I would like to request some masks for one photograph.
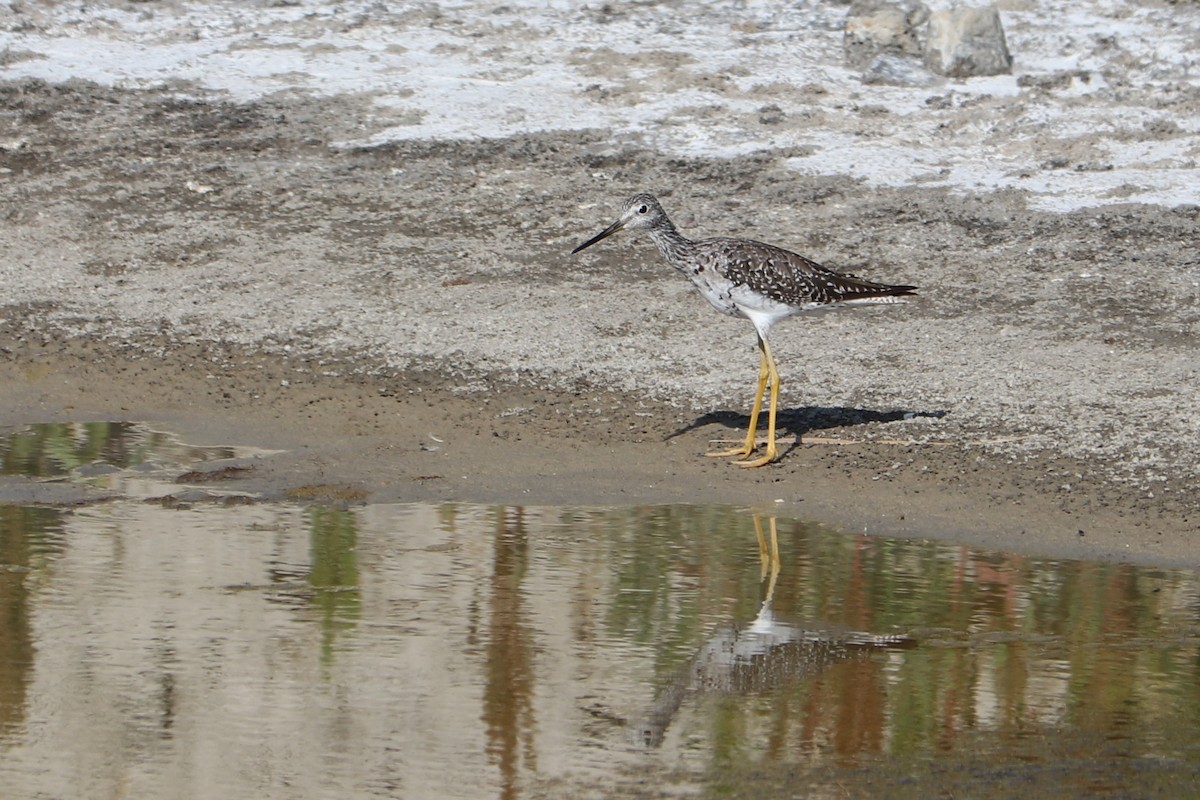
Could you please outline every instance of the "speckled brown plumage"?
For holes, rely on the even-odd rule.
[[[697,243],[708,255],[709,259],[723,266],[723,275],[735,285],[744,285],[754,292],[797,308],[909,295],[915,292],[916,287],[884,284],[864,280],[853,275],[838,273],[798,254],[767,244],[750,240],[722,238],[707,240]]]

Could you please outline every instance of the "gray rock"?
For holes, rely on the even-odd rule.
[[[779,106],[774,104],[762,106],[759,110],[759,123],[766,125],[773,125],[781,123],[785,118],[785,114]]]
[[[904,2],[891,2],[887,0],[856,0],[851,5],[844,25],[843,46],[847,64],[852,67],[866,67],[875,57],[884,54],[919,56],[922,50],[916,30],[930,17],[927,7],[918,0],[908,0]]]
[[[931,87],[945,84],[947,80],[925,68],[917,59],[891,53],[881,53],[871,60],[863,72],[862,81],[866,84],[878,84],[898,86]]]
[[[933,13],[929,20],[928,36],[925,48],[925,63],[933,72],[956,78],[1011,73],[1012,58],[1008,50],[998,10],[993,6],[979,8],[953,8]]]

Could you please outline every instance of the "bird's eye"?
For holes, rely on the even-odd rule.
[[[648,213],[648,206],[646,205],[641,205],[638,210],[639,215],[640,214],[644,214]]]

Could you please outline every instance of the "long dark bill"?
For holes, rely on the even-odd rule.
[[[625,223],[619,220],[592,238],[581,244],[572,250],[572,255],[594,244],[615,233],[624,227]]]

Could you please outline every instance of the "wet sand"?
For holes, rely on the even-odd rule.
[[[591,387],[567,394],[516,384],[474,386],[469,393],[435,374],[411,372],[389,377],[316,375],[309,366],[266,356],[195,347],[164,348],[154,356],[84,340],[31,344],[26,337],[5,337],[0,375],[0,425],[77,420],[140,420],[171,430],[194,444],[250,446],[268,451],[233,477],[235,487],[272,499],[345,503],[446,500],[523,505],[732,504],[868,533],[937,538],[1024,553],[1169,565],[1195,565],[1196,516],[1191,506],[1096,480],[1061,475],[1089,468],[1060,459],[1013,464],[966,442],[921,444],[861,439],[859,431],[888,423],[788,425],[803,434],[776,465],[752,471],[701,455],[715,442],[737,438],[746,416],[735,412],[698,414]],[[44,494],[63,489],[14,480],[1,488],[8,498],[65,505],[87,497]]]

